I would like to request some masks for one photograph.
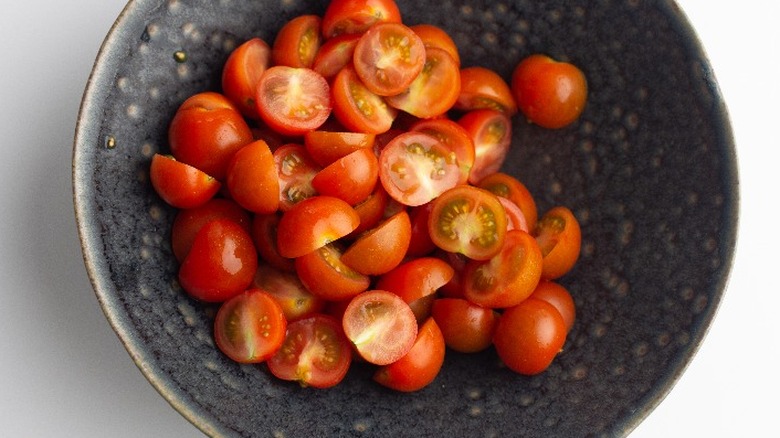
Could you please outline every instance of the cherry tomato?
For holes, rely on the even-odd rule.
[[[477,109],[467,113],[457,121],[469,134],[473,141],[475,152],[475,160],[468,179],[471,184],[476,184],[486,176],[496,172],[501,168],[511,145],[512,137],[512,128],[511,121],[505,114],[498,111],[487,109]]]
[[[318,51],[315,57],[311,68],[319,73],[328,80],[332,79],[343,68],[352,63],[355,45],[360,38],[361,34],[344,34],[329,39],[324,42]]]
[[[422,257],[404,262],[392,270],[380,276],[375,285],[377,289],[390,291],[400,296],[412,308],[418,322],[424,321],[430,314],[430,309],[438,289],[450,281],[454,274],[453,268],[447,263],[440,259],[432,257]]]
[[[274,298],[266,292],[260,289],[249,289],[225,301],[219,308],[215,317],[214,330],[215,343],[222,352],[234,361],[241,363],[259,363],[268,359],[280,348],[285,337],[287,322],[280,306]]]
[[[439,373],[443,364],[445,356],[445,345],[441,330],[433,318],[428,318],[421,326],[418,332],[417,337],[412,347],[406,355],[391,364],[380,367],[373,376],[374,381],[386,387],[403,392],[412,392],[420,390],[433,382]]]
[[[178,277],[182,288],[192,297],[205,302],[222,302],[246,290],[253,280],[257,267],[257,254],[250,235],[244,228],[229,219],[215,219],[203,225],[196,235],[191,248],[181,264]]]
[[[395,362],[404,356],[413,346],[417,336],[418,328],[414,314],[408,305],[398,296],[388,291],[376,290],[371,290],[359,294],[352,299],[345,310],[342,323],[345,334],[361,357],[370,363],[378,365],[385,365]]]
[[[294,204],[318,194],[312,185],[312,179],[322,169],[309,155],[303,146],[291,143],[278,148],[274,153],[274,160],[279,180],[279,195],[280,201],[279,208],[283,211],[288,211]]]
[[[301,15],[285,23],[276,35],[271,54],[274,64],[298,68],[311,68],[315,57],[322,43],[320,28],[321,20],[319,16],[313,15]]]
[[[411,225],[409,217],[405,211],[401,211],[360,236],[343,254],[342,261],[356,271],[368,275],[377,275],[385,273],[396,267],[401,262],[407,251],[411,237]]]
[[[514,229],[526,232],[530,232],[525,216],[521,209],[514,203],[510,200],[499,195],[498,198],[504,208],[508,220],[507,221],[508,231]]]
[[[304,200],[294,205],[291,209],[284,213],[278,225],[277,243],[280,255],[289,258],[296,258],[316,250],[327,244],[347,235],[357,227],[359,222],[359,216],[349,204],[340,199],[327,196],[316,196]]]
[[[429,233],[434,243],[440,248],[449,252],[460,253],[474,260],[488,260],[500,252],[504,242],[507,226],[507,219],[503,208],[496,196],[489,192],[472,186],[462,185],[446,191],[434,201],[429,221]]]
[[[376,226],[381,220],[385,218],[384,214],[388,203],[388,195],[381,184],[376,184],[374,191],[363,201],[353,207],[360,217],[360,223],[356,229],[346,237],[354,238],[366,231]]]
[[[385,22],[401,23],[400,11],[394,0],[331,0],[323,16],[322,23],[322,32],[325,38],[329,38],[343,34],[361,34],[376,23]]]
[[[455,43],[446,31],[439,27],[431,24],[416,24],[409,27],[421,38],[425,47],[428,48],[433,47],[445,50],[452,58],[455,62],[457,66],[460,66],[460,57],[458,49]]]
[[[379,159],[381,183],[390,196],[401,204],[412,206],[418,206],[431,201],[445,191],[453,187],[457,184],[460,174],[460,170],[456,154],[432,136],[419,132],[408,132],[399,135],[392,140],[382,149]]]
[[[360,149],[367,149],[372,150],[375,138],[375,134],[352,132],[340,132],[317,130],[308,132],[304,136],[304,145],[311,158],[321,166],[327,166],[339,159],[351,153]]]
[[[437,248],[431,239],[428,230],[428,223],[433,204],[428,203],[421,206],[409,208],[408,211],[411,224],[411,238],[409,247],[407,250],[407,257],[420,257],[425,256],[431,253]]]
[[[262,75],[270,65],[271,49],[265,41],[259,38],[252,38],[239,46],[231,52],[223,68],[221,81],[223,94],[231,100],[244,116],[253,119],[258,119],[255,91]]]
[[[486,261],[473,260],[468,262],[463,273],[464,293],[465,298],[478,305],[488,308],[502,308],[511,307],[518,304],[527,298],[536,287],[540,279],[542,271],[542,255],[536,240],[528,233],[518,230],[507,231],[501,251],[492,258]]]
[[[294,260],[283,257],[278,252],[277,233],[278,225],[281,217],[278,211],[270,214],[258,214],[253,216],[250,231],[252,238],[261,259],[276,269],[287,272],[294,272]]]
[[[326,245],[316,250],[301,256],[295,259],[296,272],[302,283],[315,295],[325,300],[336,301],[349,299],[368,289],[370,282],[369,277],[356,271],[343,262],[343,249],[334,242]]]
[[[334,386],[343,380],[353,359],[350,345],[337,321],[331,317],[322,314],[292,322],[288,324],[286,336],[280,350],[266,362],[272,375],[284,380],[295,381],[302,385],[317,388],[326,388]]]
[[[388,131],[397,115],[397,110],[389,106],[382,97],[370,91],[362,82],[352,66],[348,65],[337,74],[333,81],[333,112],[336,118],[347,128],[353,131],[379,134]]]
[[[439,295],[443,297],[452,298],[464,298],[462,273],[469,259],[462,254],[449,252],[438,249],[434,251],[433,256],[442,260],[449,264],[453,268],[454,274],[450,281],[442,286],[439,290]]]
[[[492,109],[503,113],[511,118],[518,110],[510,87],[504,79],[494,71],[483,67],[475,66],[462,69],[460,73],[461,84],[460,89],[460,94],[455,105],[457,109],[468,111],[478,109]]]
[[[522,112],[531,122],[543,127],[553,129],[561,128],[570,124],[579,118],[586,105],[588,90],[587,81],[583,72],[573,64],[565,62],[557,62],[548,56],[540,54],[534,54],[522,60],[514,69],[511,81],[511,90],[519,108]]]
[[[441,329],[446,346],[461,353],[472,353],[485,350],[492,345],[492,339],[500,316],[495,310],[482,307],[462,298],[437,298],[432,305],[432,315]]]
[[[558,283],[551,281],[541,280],[530,297],[545,301],[553,305],[559,312],[563,318],[568,332],[573,326],[576,316],[576,307],[573,298],[567,289]]]
[[[256,140],[237,151],[232,158],[228,168],[226,182],[231,198],[244,208],[254,213],[263,214],[273,213],[279,208],[280,198],[279,176],[275,166],[273,154],[265,141],[261,140]]]
[[[558,206],[551,209],[538,221],[535,232],[537,241],[544,257],[543,262],[542,278],[549,280],[560,278],[571,270],[579,257],[581,246],[581,230],[578,221],[569,208],[562,206]]]
[[[445,50],[431,47],[425,49],[426,56],[423,68],[406,89],[392,96],[387,96],[386,100],[388,104],[407,113],[419,118],[429,118],[441,116],[451,109],[457,100],[460,90],[460,74],[457,63]]]
[[[152,159],[150,170],[150,181],[156,193],[168,204],[174,207],[183,209],[196,207],[205,203],[213,197],[219,190],[221,186],[220,182],[196,168],[176,160],[171,156],[155,154]]]
[[[325,305],[325,300],[311,293],[303,284],[297,275],[293,272],[282,271],[265,264],[259,264],[251,287],[261,289],[271,295],[281,308],[285,318],[288,322],[308,317],[321,312]]]
[[[249,232],[251,220],[248,213],[232,200],[220,198],[213,198],[202,205],[189,209],[179,210],[173,222],[171,233],[171,242],[173,253],[180,264],[189,252],[196,235],[202,226],[214,219],[223,218],[231,220]]]
[[[398,94],[407,89],[423,69],[425,63],[426,51],[422,41],[410,28],[400,23],[379,23],[372,26],[363,34],[355,47],[353,57],[353,64],[357,75],[368,89],[379,96],[390,96]]]
[[[563,319],[558,311],[549,303],[536,299],[527,299],[518,305],[507,309],[500,318],[494,334],[493,342],[499,357],[509,369],[524,375],[534,375],[546,370],[554,358],[561,351],[566,339],[566,327]]]
[[[278,65],[270,68],[264,73],[257,88],[256,99],[259,114],[266,124],[281,134],[291,136],[301,135],[308,131],[316,129],[322,125],[330,115],[332,107],[330,89],[326,79],[313,70],[306,68],[297,68]]]
[[[367,148],[361,148],[337,160],[320,171],[312,180],[312,186],[321,195],[333,196],[342,199],[351,205],[355,205],[363,201],[374,191],[378,178],[379,170],[378,161],[372,150]]]
[[[459,124],[451,120],[444,118],[432,119],[421,120],[413,124],[410,128],[413,131],[423,132],[436,138],[443,144],[455,153],[460,169],[460,176],[458,180],[458,184],[464,184],[468,182],[469,176],[475,160],[475,152],[474,143],[469,132]]]
[[[538,219],[537,207],[534,199],[532,195],[525,185],[516,178],[506,173],[497,172],[489,175],[481,179],[477,184],[477,186],[491,192],[500,197],[507,198],[520,208],[525,218],[529,230],[534,230]]]
[[[225,178],[230,159],[236,151],[253,140],[252,132],[239,111],[225,96],[214,92],[203,92],[192,96],[185,100],[178,109],[169,126],[168,139],[172,155],[178,160],[194,167],[221,181]]]

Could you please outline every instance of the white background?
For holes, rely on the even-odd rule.
[[[82,262],[71,200],[70,160],[75,121],[82,92],[101,42],[124,5],[124,0],[4,0],[0,5],[0,167],[2,202],[0,209],[0,282],[0,437],[197,437],[202,435],[163,400],[139,372],[109,326],[96,301]],[[780,239],[778,235],[778,127],[780,123],[780,36],[777,23],[780,13],[777,0],[745,0],[737,2],[679,0],[703,41],[731,114],[738,150],[741,184],[741,229],[732,277],[718,315],[696,358],[667,398],[632,434],[632,438],[665,437],[737,437],[778,436],[777,417],[778,371],[780,329],[776,320],[780,303],[777,279]]]

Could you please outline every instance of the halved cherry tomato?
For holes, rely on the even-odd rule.
[[[417,207],[412,207],[408,209],[411,225],[411,239],[409,247],[407,250],[407,257],[420,257],[425,256],[431,253],[437,248],[431,239],[428,229],[428,223],[431,211],[433,206],[431,202]]]
[[[492,345],[492,339],[500,316],[495,310],[482,307],[462,298],[437,298],[432,305],[432,315],[441,329],[446,346],[456,351],[464,353],[472,353],[484,350]]]
[[[344,67],[352,63],[355,45],[360,38],[361,34],[346,34],[333,37],[323,42],[315,57],[311,68],[319,73],[329,80],[333,78]]]
[[[498,198],[504,208],[507,218],[507,222],[508,230],[517,229],[526,232],[532,232],[529,228],[523,212],[516,204],[507,198],[498,196]]]
[[[563,206],[557,206],[546,212],[537,224],[535,233],[537,241],[544,257],[543,262],[542,278],[549,280],[560,278],[572,269],[579,257],[581,246],[581,230],[578,221],[570,209]]]
[[[363,34],[355,47],[353,57],[353,64],[357,75],[368,89],[379,96],[390,96],[398,94],[407,89],[422,70],[425,64],[426,51],[422,41],[410,28],[400,23],[379,23],[372,26]]]
[[[239,111],[225,96],[214,92],[202,92],[194,95],[185,100],[178,109],[169,126],[168,137],[171,154],[178,160],[194,167],[221,181],[225,179],[228,163],[236,151],[253,140],[252,132]]]
[[[395,362],[405,355],[413,346],[417,336],[418,328],[414,314],[408,305],[397,295],[388,291],[376,290],[371,290],[359,294],[352,299],[345,310],[342,323],[344,332],[362,358],[371,363],[378,365],[385,365]]]
[[[278,352],[267,361],[268,368],[273,375],[283,380],[296,381],[301,385],[317,388],[327,388],[335,385],[342,381],[348,370],[352,360],[352,354],[349,342],[344,335],[339,323],[332,317],[320,314],[304,319],[288,323],[286,336]]]
[[[510,87],[504,79],[494,71],[483,67],[475,66],[465,68],[460,71],[460,77],[461,81],[460,94],[455,105],[457,109],[468,111],[479,109],[492,109],[503,113],[510,117],[517,113],[518,109],[511,91]]]
[[[315,57],[322,43],[321,28],[321,20],[319,16],[313,15],[302,15],[292,19],[284,24],[277,34],[273,45],[271,54],[274,65],[281,65],[298,68],[311,68]]]
[[[468,179],[471,184],[476,184],[486,176],[496,172],[501,168],[511,145],[512,137],[512,126],[511,121],[505,114],[498,111],[487,109],[479,109],[467,112],[458,122],[469,134],[473,141],[475,152],[475,160]]]
[[[515,177],[505,173],[499,172],[488,175],[480,180],[476,185],[501,197],[507,198],[519,207],[525,217],[528,229],[533,231],[536,226],[538,215],[536,203],[532,195],[525,185]]]
[[[430,314],[430,310],[437,290],[450,281],[454,274],[453,268],[443,260],[432,257],[422,257],[404,262],[392,270],[380,276],[376,283],[375,288],[392,292],[400,296],[412,308],[418,322],[424,321]]]
[[[418,391],[432,383],[439,374],[445,358],[445,345],[442,332],[433,318],[428,318],[420,327],[414,344],[407,354],[391,364],[380,367],[373,376],[373,380],[384,386],[398,391],[407,392]]]
[[[283,257],[278,253],[277,232],[278,226],[281,216],[279,212],[276,212],[268,214],[261,214],[255,215],[252,219],[250,232],[254,243],[261,259],[276,269],[287,272],[294,272],[294,260]]]
[[[214,333],[215,343],[221,351],[234,361],[241,363],[259,363],[268,359],[280,348],[285,337],[287,321],[281,307],[271,295],[261,289],[253,288],[239,294],[222,303],[217,312],[214,325]]]
[[[445,118],[433,119],[421,120],[414,124],[409,128],[413,131],[423,132],[436,138],[443,144],[455,153],[460,169],[460,176],[458,180],[458,184],[466,184],[475,160],[475,152],[474,143],[469,132],[456,122]]]
[[[485,308],[503,308],[515,306],[530,296],[536,287],[540,279],[542,271],[542,255],[536,240],[528,233],[518,230],[507,231],[501,251],[492,258],[486,261],[473,260],[468,262],[463,273],[464,297],[470,301]]]
[[[295,259],[296,272],[302,283],[315,295],[326,300],[333,301],[346,300],[368,289],[370,282],[369,277],[356,271],[344,263],[342,259],[343,249],[335,242],[326,245],[316,250]]]
[[[429,221],[429,232],[432,240],[440,248],[449,252],[460,253],[474,260],[488,260],[500,252],[504,242],[507,226],[507,219],[503,207],[495,195],[482,189],[466,185],[460,185],[445,192],[434,201]]]
[[[294,272],[281,271],[269,265],[259,264],[251,287],[261,289],[271,295],[280,306],[287,322],[308,317],[321,312],[324,308],[326,301],[310,292]]]
[[[568,332],[573,326],[576,316],[576,307],[573,299],[570,293],[565,287],[558,283],[551,281],[542,280],[529,298],[536,298],[547,302],[553,305],[559,312],[563,318]]]
[[[363,201],[353,207],[360,217],[360,223],[356,229],[346,237],[353,238],[374,227],[383,219],[385,218],[384,214],[388,203],[388,195],[381,184],[376,184],[374,191]]]
[[[270,68],[264,73],[257,88],[256,99],[259,113],[261,117],[271,128],[284,135],[292,136],[301,135],[322,125],[330,115],[332,106],[330,88],[325,78],[313,70],[306,68],[296,68],[278,65]]]
[[[215,219],[205,224],[196,235],[191,248],[180,266],[178,278],[183,289],[192,297],[205,302],[222,302],[246,290],[253,280],[257,267],[257,254],[250,236],[244,228],[229,219]]]
[[[308,132],[304,136],[304,145],[310,156],[315,161],[321,166],[327,166],[339,159],[359,149],[367,149],[372,150],[376,134],[353,132],[340,132],[317,130]]]
[[[226,184],[230,193],[231,198],[244,208],[254,213],[262,214],[273,213],[279,208],[280,198],[279,176],[275,166],[273,154],[265,141],[257,140],[236,151],[228,167]]]
[[[180,264],[187,255],[198,232],[202,226],[214,219],[223,218],[231,220],[249,232],[251,220],[247,212],[232,200],[220,198],[213,198],[202,205],[189,209],[179,210],[173,222],[171,233],[171,242],[173,253]]]
[[[392,198],[405,205],[414,206],[425,204],[457,184],[460,174],[460,170],[456,154],[432,136],[419,132],[407,132],[397,136],[382,149],[379,159],[380,169],[380,179],[385,189]]]
[[[355,205],[363,201],[373,192],[377,182],[379,173],[378,161],[372,150],[368,148],[361,148],[333,162],[315,175],[311,182],[314,189],[321,195],[333,196],[342,199],[351,205]]]
[[[352,66],[348,65],[337,74],[333,81],[333,113],[340,123],[352,131],[379,134],[389,130],[397,114],[397,110],[389,106],[382,97],[370,91],[362,82]]]
[[[327,196],[316,196],[304,200],[294,205],[291,209],[284,213],[277,227],[278,232],[277,241],[279,252],[283,257],[294,258],[302,256],[318,249],[329,243],[347,235],[357,227],[359,222],[359,216],[349,204],[340,199]]]
[[[455,43],[445,30],[437,26],[430,24],[418,24],[410,26],[410,27],[421,39],[426,48],[434,47],[445,50],[452,58],[455,62],[457,66],[460,66],[460,57],[458,49]]]
[[[522,60],[514,69],[511,81],[511,89],[518,106],[523,113],[531,122],[543,127],[551,129],[561,128],[570,124],[579,118],[586,105],[588,90],[587,81],[583,72],[573,64],[565,62],[557,62],[548,56],[540,54],[534,54]]]
[[[253,119],[258,119],[255,91],[262,75],[270,65],[271,49],[265,41],[256,37],[245,42],[232,51],[223,67],[221,82],[224,95],[232,101],[244,116]]]
[[[555,307],[545,301],[529,298],[518,305],[510,308],[503,312],[495,331],[493,342],[499,357],[507,367],[516,372],[525,375],[535,375],[545,370],[560,351],[566,341],[566,327],[563,319]]]
[[[280,147],[274,152],[274,160],[279,179],[279,195],[280,201],[279,208],[283,211],[289,210],[294,204],[318,194],[311,183],[315,175],[322,169],[309,155],[303,146],[291,143]]]
[[[433,47],[425,48],[426,55],[423,68],[406,89],[394,95],[387,96],[386,101],[392,106],[418,118],[428,118],[441,116],[451,109],[457,100],[460,92],[460,72],[457,64],[447,51]]]
[[[442,260],[449,264],[453,268],[454,274],[450,281],[444,285],[439,290],[439,295],[442,297],[453,298],[464,298],[462,273],[469,259],[462,254],[449,252],[438,249],[434,251],[433,256]]]
[[[401,211],[361,235],[344,253],[342,257],[342,262],[358,272],[368,275],[378,275],[389,271],[397,266],[401,262],[407,251],[411,237],[411,224],[408,215],[405,211]]]
[[[193,166],[180,162],[168,155],[155,154],[152,159],[150,170],[150,181],[156,193],[168,204],[174,207],[183,209],[196,207],[205,203],[209,200],[219,191],[221,184],[217,180]]]
[[[323,35],[327,38],[343,34],[361,34],[376,23],[385,22],[401,23],[400,11],[394,0],[331,0],[323,16],[322,25]]]

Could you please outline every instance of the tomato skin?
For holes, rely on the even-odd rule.
[[[432,304],[432,315],[441,329],[446,346],[461,353],[473,353],[485,350],[492,345],[492,339],[500,316],[495,310],[482,307],[461,298],[438,298]]]
[[[411,236],[409,248],[407,250],[407,257],[422,257],[430,254],[437,248],[431,239],[428,229],[428,223],[433,204],[429,203],[421,206],[409,208],[408,211],[411,224]]]
[[[422,70],[425,64],[426,51],[422,40],[408,27],[400,23],[377,23],[369,28],[361,37],[354,49],[353,64],[357,75],[368,89],[379,96],[391,96],[399,94],[409,87]]]
[[[275,212],[279,207],[280,200],[279,195],[279,177],[274,162],[273,154],[265,141],[261,140],[256,140],[237,151],[232,158],[228,167],[226,183],[232,199],[249,211],[260,214],[267,214]]]
[[[268,367],[273,375],[283,380],[296,381],[303,386],[318,388],[328,388],[334,386],[343,380],[352,362],[352,354],[350,345],[343,332],[338,321],[327,315],[318,314],[311,317],[292,322],[288,325],[287,334],[281,347],[267,362]]]
[[[511,118],[518,110],[510,87],[504,79],[494,71],[483,67],[475,66],[465,68],[460,71],[460,77],[461,81],[460,94],[455,105],[457,109],[468,111],[478,109],[491,109],[499,111]]]
[[[499,357],[509,369],[524,375],[536,375],[547,369],[554,358],[561,351],[566,339],[566,329],[564,321],[559,312],[549,303],[536,299],[527,299],[518,305],[507,309],[500,318],[493,338],[493,342]]]
[[[460,73],[457,63],[446,50],[433,47],[425,48],[425,59],[423,67],[406,89],[394,95],[386,97],[388,104],[416,117],[425,119],[442,116],[454,106],[460,93]]]
[[[288,211],[294,204],[318,194],[312,185],[312,181],[316,174],[322,169],[309,155],[305,148],[297,144],[291,143],[279,147],[273,154],[279,181],[279,195],[280,201],[279,208],[283,211]]]
[[[265,70],[270,66],[271,48],[264,40],[256,37],[246,41],[232,51],[223,67],[221,82],[224,95],[231,100],[245,117],[255,120],[259,118],[255,102],[255,90]]]
[[[342,258],[343,250],[333,242],[295,259],[296,272],[300,280],[309,291],[322,299],[330,301],[339,301],[349,299],[368,289],[370,282],[369,277],[354,270],[343,262]]]
[[[460,66],[460,57],[458,49],[455,43],[445,30],[435,25],[423,23],[410,26],[410,27],[421,39],[426,48],[433,47],[445,50],[452,58],[455,62],[457,66]]]
[[[282,310],[285,318],[288,322],[308,317],[320,312],[324,309],[325,301],[311,293],[303,284],[294,272],[281,271],[269,265],[260,263],[256,272],[251,287],[263,290],[273,297]]]
[[[152,159],[150,170],[150,181],[156,193],[168,204],[174,207],[184,209],[196,207],[205,203],[215,195],[221,186],[220,182],[192,166],[176,161],[173,157],[159,154],[155,154]]]
[[[364,232],[376,226],[384,218],[384,214],[388,203],[388,195],[381,184],[376,184],[374,191],[363,201],[353,207],[358,214],[360,219],[360,223],[356,229],[346,237],[350,238],[355,238]]]
[[[294,272],[294,260],[283,257],[278,253],[277,232],[280,216],[279,212],[267,214],[257,214],[253,216],[251,223],[250,233],[261,260],[278,270],[286,272]]]
[[[388,365],[378,368],[373,377],[374,381],[386,387],[403,392],[411,392],[418,391],[431,384],[439,374],[445,358],[445,345],[442,333],[436,322],[433,318],[428,318],[420,327],[414,344],[407,354],[398,360]]]
[[[311,158],[320,165],[324,167],[347,155],[360,149],[370,149],[374,146],[375,134],[354,132],[337,132],[331,131],[317,130],[308,132],[304,136],[304,145]]]
[[[221,351],[234,361],[241,363],[260,363],[272,356],[281,346],[285,336],[287,321],[281,307],[273,297],[261,289],[250,289],[237,295],[222,303],[217,312],[214,325],[214,335],[215,343]]]
[[[366,275],[378,275],[386,273],[400,264],[407,251],[411,238],[411,224],[407,211],[401,211],[362,234],[342,255],[342,261],[356,271]]]
[[[400,296],[411,308],[418,322],[421,323],[429,318],[436,291],[451,280],[454,275],[454,270],[449,264],[440,259],[432,257],[422,257],[404,262],[392,270],[380,276],[376,282],[375,288],[392,292]]]
[[[214,92],[202,92],[194,95],[185,100],[177,110],[169,126],[168,137],[171,153],[177,160],[197,168],[220,181],[224,181],[230,160],[236,151],[253,140],[252,132],[239,111],[225,96]]]
[[[327,120],[331,112],[332,106],[330,88],[326,79],[316,72],[308,68],[298,68],[279,65],[268,68],[261,78],[256,91],[256,101],[259,114],[264,122],[270,127],[283,135],[290,136],[297,136],[318,128]]]
[[[199,230],[187,255],[180,266],[178,278],[183,289],[193,298],[207,302],[222,302],[246,290],[253,280],[257,267],[257,254],[250,235],[245,229],[229,219],[216,219],[207,223]]]
[[[522,112],[531,122],[548,129],[558,129],[569,125],[579,118],[586,105],[588,90],[587,81],[583,72],[573,64],[565,62],[558,62],[546,55],[540,54],[535,54],[525,58],[518,63],[513,72],[511,82],[511,89],[518,106]]]
[[[281,65],[298,68],[311,68],[315,57],[322,43],[321,31],[321,20],[319,16],[313,15],[301,15],[285,23],[276,35],[272,49],[271,55],[274,65]]]
[[[248,213],[232,200],[220,198],[213,198],[204,204],[190,209],[179,210],[173,222],[171,233],[171,242],[173,253],[180,264],[187,255],[198,232],[202,226],[214,219],[223,218],[231,220],[246,230],[250,230],[251,219]]]
[[[322,24],[322,32],[325,38],[329,38],[344,34],[361,34],[374,24],[384,22],[401,23],[401,17],[400,11],[394,0],[332,0],[323,15]]]
[[[351,64],[353,59],[354,49],[361,35],[359,34],[344,34],[325,40],[316,55],[311,68],[319,73],[329,81],[344,67]]]
[[[460,177],[457,184],[464,184],[468,182],[471,170],[474,164],[475,158],[475,152],[474,143],[470,133],[458,123],[449,119],[443,118],[431,119],[421,120],[413,124],[410,128],[413,131],[423,132],[436,138],[443,144],[455,153],[460,167]]]
[[[527,226],[529,230],[535,230],[538,217],[538,212],[535,200],[533,196],[526,186],[518,179],[508,174],[500,172],[496,172],[481,179],[476,185],[501,197],[507,198],[520,208],[525,218]]]
[[[515,229],[526,232],[530,232],[525,216],[521,209],[517,205],[507,198],[498,196],[498,198],[504,208],[508,220],[507,221],[508,231]]]
[[[363,147],[335,161],[320,171],[312,180],[312,186],[320,194],[339,198],[351,205],[355,205],[363,201],[373,192],[377,182],[379,173],[378,161],[372,150]]]
[[[537,223],[535,232],[536,238],[543,255],[543,263],[542,278],[549,280],[560,278],[572,269],[579,257],[581,246],[581,229],[578,221],[571,210],[564,206],[556,206],[546,212]]]
[[[542,280],[529,298],[539,299],[547,302],[553,305],[560,313],[564,320],[567,332],[573,327],[576,317],[576,307],[573,299],[570,293],[565,287],[558,283],[551,281]]]
[[[284,213],[278,225],[277,243],[280,255],[289,258],[294,258],[302,256],[318,249],[327,244],[347,235],[359,225],[359,216],[350,205],[340,199],[327,196],[316,196],[304,200],[294,205],[291,209]]]
[[[390,107],[382,97],[369,90],[358,77],[354,67],[350,64],[342,69],[334,78],[332,87],[333,97],[333,114],[343,126],[352,131],[379,134],[389,131],[399,111],[394,108]]]
[[[506,114],[492,109],[477,109],[468,112],[457,121],[469,134],[473,141],[475,152],[475,160],[469,176],[469,183],[476,184],[488,175],[498,172],[502,165],[511,146],[512,136],[512,122]]]

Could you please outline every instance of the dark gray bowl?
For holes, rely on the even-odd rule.
[[[576,269],[561,281],[570,288],[578,306],[578,319],[562,353],[545,374],[525,378],[499,367],[494,350],[469,356],[451,354],[435,383],[417,394],[394,394],[372,383],[369,369],[355,366],[344,383],[331,391],[306,389],[270,378],[263,366],[238,366],[217,352],[210,337],[213,311],[189,299],[179,288],[168,236],[173,213],[151,190],[147,173],[152,153],[166,150],[166,127],[179,103],[195,92],[217,88],[221,65],[232,48],[253,35],[270,41],[283,22],[298,14],[324,11],[324,2],[293,0],[283,1],[131,0],[104,43],[87,86],[77,128],[73,160],[74,200],[86,266],[105,314],[139,368],[173,407],[207,434],[233,436],[620,436],[628,434],[665,396],[689,363],[716,313],[731,266],[737,225],[738,182],[733,142],[727,114],[707,59],[685,17],[672,1],[602,0],[398,1],[406,23],[435,23],[449,30],[460,47],[464,65],[486,65],[508,78],[515,63],[524,55],[541,51],[579,64],[589,78],[590,100],[582,119],[559,132],[543,130],[516,118],[514,150],[503,169],[520,177],[537,197],[541,212],[558,203],[572,207],[582,224],[583,254]],[[173,59],[176,51],[186,52],[186,62]]]

